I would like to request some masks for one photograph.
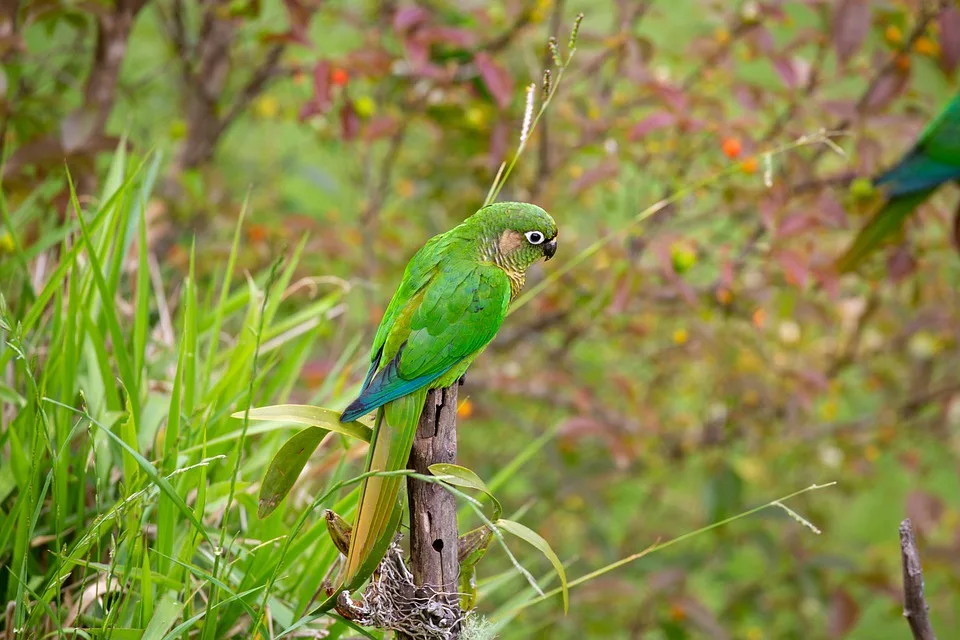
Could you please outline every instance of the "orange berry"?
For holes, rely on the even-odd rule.
[[[940,46],[936,41],[928,37],[924,36],[917,39],[914,46],[914,50],[916,53],[930,57],[938,57],[940,54]]]
[[[743,161],[742,166],[742,171],[747,174],[755,174],[758,170],[759,164],[756,157],[750,157]]]
[[[468,399],[466,399],[460,403],[457,410],[457,414],[458,418],[466,419],[470,417],[473,413],[473,407],[472,402]]]
[[[728,158],[733,159],[738,158],[742,151],[742,146],[739,140],[735,138],[725,138],[722,143],[722,151]]]
[[[895,65],[900,71],[905,73],[909,71],[911,66],[911,60],[908,54],[899,54],[895,59]]]
[[[901,29],[895,25],[888,25],[884,32],[884,36],[888,43],[897,45],[903,42],[903,35]]]
[[[344,86],[348,83],[349,79],[349,73],[345,69],[339,68],[333,68],[331,72],[330,78],[333,85],[340,86]]]
[[[247,229],[247,238],[249,242],[256,244],[263,242],[267,237],[268,234],[267,229],[264,225],[253,223]]]

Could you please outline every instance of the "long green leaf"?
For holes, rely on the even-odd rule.
[[[308,427],[295,434],[279,449],[271,461],[261,484],[259,495],[258,517],[262,519],[272,513],[292,488],[304,466],[320,443],[331,431],[317,427]]]
[[[184,604],[178,601],[176,592],[172,591],[167,591],[161,597],[151,618],[147,626],[143,631],[142,640],[159,640],[164,637],[167,632],[176,620],[183,608]]]
[[[484,493],[491,499],[494,509],[494,514],[492,520],[498,520],[502,514],[502,505],[480,477],[470,469],[458,465],[445,463],[438,463],[429,466],[429,471],[440,479],[452,485],[475,489]]]
[[[564,613],[568,611],[569,602],[568,585],[565,571],[562,563],[547,541],[538,534],[524,525],[510,520],[499,520],[494,524],[501,529],[527,542],[539,550],[551,563],[560,580]]]
[[[317,427],[352,437],[366,442],[370,441],[372,430],[373,418],[365,417],[352,422],[340,423],[340,412],[318,407],[303,405],[274,405],[265,407],[249,409],[249,420],[285,422]],[[231,418],[243,419],[245,411],[232,413]]]
[[[194,527],[208,544],[214,544],[202,523],[197,519],[193,512],[186,504],[182,498],[164,477],[160,476],[156,468],[138,452],[131,447],[109,429],[100,423],[87,413],[74,408],[49,398],[43,398],[46,402],[66,408],[84,417],[100,429],[116,444],[131,455],[146,475],[174,504],[177,509]]]

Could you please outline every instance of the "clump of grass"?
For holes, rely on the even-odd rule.
[[[32,198],[11,212],[0,199],[5,229],[14,241],[15,259],[0,262],[0,449],[9,450],[9,463],[0,464],[0,566],[0,593],[13,605],[6,625],[25,637],[82,635],[163,638],[198,632],[201,638],[250,637],[269,579],[266,620],[284,626],[309,605],[337,556],[319,521],[311,524],[286,561],[280,561],[280,547],[287,534],[287,507],[259,521],[252,492],[272,452],[295,425],[275,421],[248,426],[229,417],[234,411],[267,398],[285,400],[297,384],[308,354],[342,309],[344,287],[332,286],[309,298],[301,289],[295,307],[283,304],[305,244],[301,242],[270,270],[241,278],[236,272],[242,214],[220,279],[205,289],[195,278],[195,249],[182,280],[165,279],[149,249],[144,211],[162,162],[160,156],[130,157],[120,148],[115,155],[98,199],[84,208],[73,194],[74,216],[64,225],[50,224]],[[357,343],[353,341],[311,402],[337,405],[349,391],[347,364]],[[343,478],[344,466],[336,441],[316,461],[329,456],[334,470],[330,482]],[[295,559],[319,570],[306,573],[287,571]],[[29,226],[38,237],[28,247],[20,240]]]

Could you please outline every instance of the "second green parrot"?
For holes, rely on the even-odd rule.
[[[375,410],[377,414],[366,465],[366,471],[392,471],[405,469],[428,390],[454,385],[498,332],[511,302],[523,286],[527,269],[540,259],[552,259],[557,249],[557,227],[550,215],[538,206],[522,203],[496,203],[480,209],[458,226],[429,240],[412,258],[379,326],[371,352],[370,366],[359,396],[345,410],[340,419],[347,423]],[[370,476],[364,481],[350,540],[344,583],[349,588],[363,569],[381,560],[372,557],[375,546],[388,534],[404,478],[400,476]]]
[[[889,234],[898,230],[908,216],[946,182],[960,180],[960,93],[958,93],[938,116],[923,130],[914,146],[896,165],[873,179],[873,186],[882,191],[885,200],[881,207],[856,237],[854,241],[837,263],[839,270],[845,272],[852,270]]]

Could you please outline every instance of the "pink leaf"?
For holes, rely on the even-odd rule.
[[[850,630],[854,627],[860,616],[860,609],[855,599],[843,588],[838,588],[831,597],[827,620],[827,626],[828,634],[831,639],[846,637]]]
[[[396,118],[392,116],[376,116],[370,120],[364,129],[364,139],[369,140],[374,140],[390,136],[395,134],[398,128],[399,124]]]
[[[617,161],[606,160],[605,161],[587,170],[572,184],[571,189],[574,193],[578,193],[589,188],[594,185],[607,179],[616,176],[620,170]]]
[[[673,114],[666,111],[660,111],[649,116],[637,123],[630,131],[629,136],[631,140],[637,140],[656,130],[668,127],[676,123],[677,117]]]
[[[511,128],[506,119],[501,117],[497,121],[492,129],[490,137],[490,142],[489,161],[491,170],[495,171],[506,156],[508,145],[508,138],[511,132]]]
[[[429,13],[424,9],[418,6],[405,6],[397,11],[394,16],[393,25],[395,30],[399,33],[407,32],[413,28],[421,25],[429,20]]]
[[[330,82],[330,63],[325,60],[321,60],[314,66],[313,73],[313,94],[309,100],[301,109],[299,116],[301,121],[306,120],[315,115],[326,113],[329,109],[332,103],[331,96],[332,86]]]
[[[768,54],[773,51],[775,45],[773,37],[769,30],[763,27],[759,27],[751,30],[749,34],[750,39],[754,44],[758,52],[762,54]]]
[[[866,0],[840,0],[834,14],[832,32],[832,41],[838,57],[841,63],[846,63],[861,47],[870,27],[870,9]]]
[[[778,237],[786,237],[800,234],[812,228],[817,228],[816,221],[810,216],[804,213],[790,215],[783,219],[778,228]]]
[[[756,87],[744,85],[736,85],[733,89],[734,96],[742,107],[751,110],[756,110],[761,107],[762,99],[762,94]]]
[[[960,8],[952,6],[941,12],[939,20],[941,56],[941,64],[946,74],[952,74],[960,62]]]
[[[360,123],[359,117],[353,105],[352,101],[346,100],[340,111],[340,118],[341,122],[342,136],[345,141],[353,140],[357,135],[359,131]]]
[[[500,109],[505,109],[510,103],[513,92],[513,81],[508,71],[496,62],[486,53],[480,52],[474,58],[478,71],[485,85]]]
[[[783,56],[771,59],[775,70],[785,85],[789,88],[796,88],[800,84],[797,70],[792,59]]]
[[[805,287],[810,278],[810,273],[804,260],[794,252],[788,251],[784,251],[779,254],[778,258],[785,275],[787,282],[801,288]]]
[[[817,216],[820,221],[831,228],[839,229],[847,227],[847,214],[843,207],[831,193],[824,191],[817,200],[818,215]]]
[[[681,88],[672,86],[659,82],[655,82],[651,84],[650,89],[655,93],[674,111],[680,113],[688,111],[688,102],[685,93]]]
[[[313,84],[314,94],[311,99],[322,105],[329,104],[331,100],[330,63],[325,60],[321,60],[315,66],[313,72]]]
[[[448,44],[463,48],[473,47],[476,43],[476,37],[474,33],[467,30],[458,28],[437,26],[424,29],[424,37],[431,42]]]
[[[869,113],[880,111],[902,93],[907,86],[910,75],[909,70],[903,70],[898,67],[881,76],[868,96],[863,106],[864,110]]]
[[[917,266],[917,262],[912,255],[909,244],[905,242],[899,245],[896,250],[887,260],[887,269],[892,282],[899,282],[914,272]]]

